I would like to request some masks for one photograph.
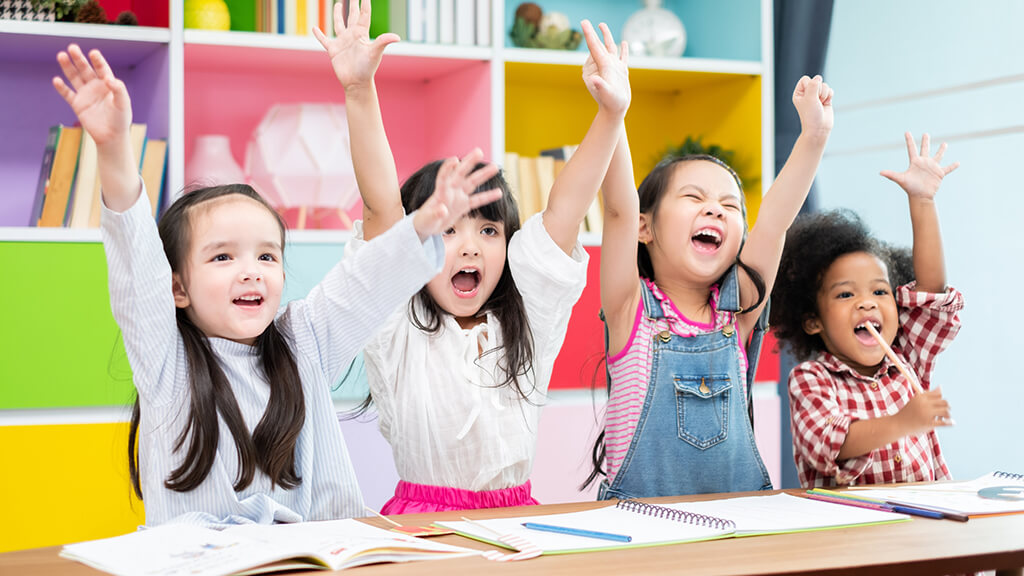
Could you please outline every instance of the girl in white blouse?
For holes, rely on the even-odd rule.
[[[130,428],[129,457],[133,485],[140,498],[144,495],[148,526],[171,521],[207,524],[293,522],[355,516],[362,514],[362,498],[337,423],[328,389],[372,335],[378,319],[401,307],[440,268],[442,243],[437,234],[455,224],[463,214],[497,198],[501,192],[472,193],[478,182],[466,176],[476,165],[442,167],[436,193],[417,211],[366,247],[360,257],[341,261],[306,298],[279,310],[284,280],[283,260],[285,232],[281,218],[249,185],[237,184],[198,189],[182,196],[167,209],[156,228],[128,139],[132,116],[128,91],[96,49],[87,57],[73,44],[56,56],[67,80],[57,77],[52,81],[97,146],[103,205],[101,231],[107,259],[112,312],[122,333],[138,396]]]
[[[379,428],[391,444],[400,480],[395,496],[382,508],[387,514],[534,504],[528,480],[534,459],[539,414],[573,306],[585,286],[588,257],[577,239],[580,225],[599,188],[620,134],[630,99],[625,45],[620,51],[603,23],[603,43],[589,22],[582,23],[591,54],[583,68],[584,83],[599,105],[588,133],[554,183],[546,209],[520,226],[517,205],[500,174],[480,184],[482,189],[500,188],[506,192],[501,200],[464,216],[443,233],[446,257],[442,271],[401,310],[386,318],[364,352],[371,397],[379,412]],[[364,218],[346,249],[346,257],[355,257],[368,247],[367,242],[420,205],[433,193],[439,162],[429,163],[410,177],[400,189],[382,120],[373,78],[386,46],[399,38],[391,33],[369,41],[370,0],[352,1],[346,27],[340,3],[334,7],[336,39],[317,33],[346,92],[346,107],[357,179],[364,204]],[[476,164],[484,156],[478,149],[462,160]]]

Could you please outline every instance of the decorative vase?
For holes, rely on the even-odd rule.
[[[194,29],[221,30],[230,30],[230,14],[226,3],[222,0],[185,0],[184,7],[184,27]]]
[[[226,184],[245,183],[247,179],[243,170],[235,160],[231,152],[229,137],[224,135],[200,135],[195,138],[193,151],[185,170],[185,180],[186,186],[198,185],[203,186],[210,186]]]

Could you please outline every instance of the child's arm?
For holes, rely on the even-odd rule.
[[[812,79],[805,76],[798,81],[793,94],[793,102],[801,120],[801,132],[785,164],[762,201],[755,225],[751,230],[741,254],[742,261],[760,273],[765,283],[766,296],[771,292],[783,248],[786,232],[792,223],[808,194],[833,125],[832,90],[818,75]],[[754,305],[757,294],[753,283],[745,273],[741,273],[741,297],[743,307]],[[766,302],[763,301],[758,308],[740,316],[740,334],[745,340]]]
[[[544,225],[550,236],[566,254],[571,254],[579,233],[580,226],[597,193],[610,161],[617,141],[624,131],[623,120],[631,98],[627,67],[628,53],[625,42],[620,49],[616,46],[609,28],[602,22],[600,26],[604,39],[602,43],[590,22],[584,19],[582,26],[590,53],[583,67],[583,81],[598,105],[598,111],[582,142],[570,158],[554,183],[543,216]]]
[[[627,135],[622,129],[602,186],[604,203],[602,247],[600,266],[600,298],[609,336],[607,354],[613,355],[622,350],[627,343],[641,295],[637,257],[640,221],[639,198],[636,188]]]
[[[838,459],[846,459],[860,456],[893,443],[906,436],[923,434],[939,426],[949,426],[953,424],[948,402],[942,397],[941,390],[936,389],[917,394],[895,415],[852,421],[848,433],[838,455]]]
[[[59,51],[57,60],[68,82],[59,77],[54,77],[52,81],[56,90],[72,108],[83,128],[94,140],[97,146],[98,166],[103,201],[108,208],[117,212],[123,212],[133,205],[141,192],[141,181],[130,142],[129,131],[132,120],[131,102],[125,84],[117,78],[100,52],[96,50],[90,51],[88,61],[77,44],[70,44],[67,51]]]
[[[335,3],[333,15],[337,38],[329,39],[316,27],[312,32],[328,52],[334,72],[345,90],[345,103],[349,132],[351,154],[357,182],[364,206],[363,217],[363,236],[367,241],[384,232],[404,216],[395,164],[384,127],[374,79],[386,46],[401,39],[395,33],[385,33],[370,42],[369,31],[371,15],[371,0],[352,0],[349,5],[348,26],[343,17],[343,3]]]
[[[940,293],[946,290],[946,281],[941,233],[934,199],[944,177],[960,166],[957,161],[943,168],[940,164],[947,145],[942,143],[934,157],[930,156],[930,136],[926,133],[922,136],[921,149],[918,154],[912,134],[908,131],[905,135],[909,159],[909,167],[901,174],[890,170],[882,170],[881,175],[896,183],[907,193],[913,232],[913,260],[915,277],[917,281],[916,290],[924,292]]]

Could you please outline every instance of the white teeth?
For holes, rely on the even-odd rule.
[[[876,330],[880,330],[881,326],[880,323],[872,321],[871,323]],[[869,322],[863,322],[859,324],[854,328],[866,328],[866,324]]]
[[[459,270],[462,273],[475,273],[476,271],[475,269],[467,268]]]
[[[697,235],[702,235],[709,236],[717,240],[721,240],[721,235],[717,230],[711,229],[703,229],[698,232]]]
[[[254,296],[243,296],[238,298],[238,300],[253,301],[257,301],[261,299],[261,298],[262,297],[253,295]]]

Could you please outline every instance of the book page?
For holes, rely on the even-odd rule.
[[[397,562],[474,555],[477,551],[403,535],[369,525],[354,519],[271,525],[244,525],[229,527],[225,532],[256,542],[260,542],[267,546],[291,550],[294,556],[306,556],[317,559],[333,570],[377,562]]]
[[[903,504],[946,510],[973,516],[995,514],[1020,513],[1024,512],[1024,481],[1014,475],[1004,475],[993,472],[970,481],[952,482],[941,482],[925,485],[858,489],[851,494]]]
[[[546,554],[580,552],[687,542],[717,538],[730,535],[733,529],[707,526],[644,515],[610,505],[602,508],[571,513],[484,520],[476,520],[472,523],[457,521],[436,522],[461,534],[501,546],[499,538],[508,535],[520,537],[537,546]],[[632,537],[630,542],[620,542],[575,535],[546,532],[528,529],[522,525],[528,522],[546,524],[569,528],[610,533]],[[472,512],[467,512],[467,517],[473,518]]]
[[[164,525],[112,538],[66,545],[59,555],[119,576],[217,576],[234,573],[247,568],[287,558],[292,555],[269,547],[264,542],[252,541],[240,536],[196,526],[176,524]]]
[[[736,523],[736,536],[805,531],[908,520],[907,515],[842,505],[808,499],[783,493],[779,494],[671,504],[664,506],[729,519]]]

